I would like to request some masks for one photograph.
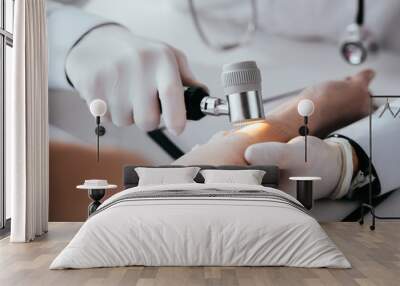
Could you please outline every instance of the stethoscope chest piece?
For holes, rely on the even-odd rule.
[[[366,61],[368,54],[375,54],[378,50],[378,44],[374,41],[372,36],[370,32],[363,26],[362,26],[355,23],[348,26],[346,30],[345,35],[342,42],[341,49],[341,53],[346,62],[352,65],[357,65],[361,64]]]
[[[368,55],[372,54],[376,54],[378,50],[378,46],[377,42],[373,38],[371,32],[364,26],[365,10],[364,0],[357,0],[357,8],[354,23],[347,27],[342,41],[340,51],[343,57],[346,62],[352,65],[357,65],[361,64],[367,60]]]

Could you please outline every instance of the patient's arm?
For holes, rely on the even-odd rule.
[[[244,152],[248,146],[257,143],[268,141],[286,142],[298,135],[298,129],[303,123],[303,118],[298,115],[297,110],[297,105],[300,100],[307,98],[313,100],[315,107],[315,111],[309,121],[310,134],[321,137],[335,130],[361,118],[368,114],[369,102],[368,86],[374,75],[373,71],[365,70],[353,76],[341,81],[330,81],[304,90],[296,97],[287,101],[278,107],[266,116],[266,120],[262,123],[258,123],[229,131],[220,133],[211,138],[207,143],[196,148],[175,161],[173,164],[180,165],[200,164],[221,165],[225,164],[240,165],[246,165],[247,163],[244,158]]]

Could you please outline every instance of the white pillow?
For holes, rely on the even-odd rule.
[[[198,173],[200,169],[199,167],[165,168],[156,168],[138,167],[134,169],[137,173],[139,178],[138,186],[154,185],[175,184],[195,183],[194,179]]]
[[[266,172],[262,170],[219,170],[207,169],[200,172],[204,178],[206,184],[211,183],[231,183],[238,184],[257,185],[261,185],[264,176]]]

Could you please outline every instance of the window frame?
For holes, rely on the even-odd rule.
[[[7,61],[6,46],[13,47],[13,34],[6,30],[7,29],[6,24],[7,16],[12,17],[12,19],[14,15],[6,15],[6,1],[12,1],[12,5],[15,6],[15,0],[0,0],[1,10],[0,33],[0,79],[0,150],[0,237],[4,232],[9,231],[10,221],[7,221],[6,214],[6,200],[5,177],[5,130],[6,126],[5,117],[5,104],[6,84],[7,86],[6,77],[6,64]],[[14,6],[12,10],[14,14]]]

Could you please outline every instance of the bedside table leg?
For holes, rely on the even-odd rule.
[[[94,212],[97,210],[97,209],[101,204],[100,200],[104,197],[105,193],[105,189],[90,189],[88,192],[89,196],[93,201],[88,207],[88,216],[89,216]]]
[[[301,202],[304,206],[306,209],[311,210],[313,206],[313,181],[306,181],[301,180],[297,181],[297,200]]]
[[[88,207],[88,216],[89,216],[97,210],[97,209],[101,204],[101,202],[97,201],[93,201],[95,202],[91,202]]]

